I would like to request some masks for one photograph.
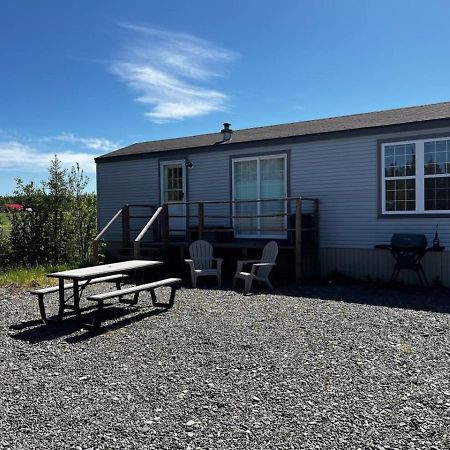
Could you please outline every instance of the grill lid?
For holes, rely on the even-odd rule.
[[[427,240],[425,234],[393,234],[391,241],[391,247],[410,249],[418,248],[421,249],[425,249],[427,246]]]

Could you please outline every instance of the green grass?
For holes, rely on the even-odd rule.
[[[58,266],[39,266],[28,268],[16,268],[0,269],[0,286],[10,286],[25,287],[48,286],[56,284],[57,279],[47,278],[46,274],[53,272],[71,269],[74,266],[64,265]]]
[[[11,224],[9,219],[6,213],[0,213],[0,228],[7,234],[9,234],[11,229]]]

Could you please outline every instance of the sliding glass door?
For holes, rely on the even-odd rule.
[[[286,232],[279,229],[286,228],[286,217],[287,205],[285,200],[266,200],[285,198],[287,194],[287,160],[286,155],[263,156],[233,159],[233,172],[232,177],[233,199],[238,202],[234,203],[234,220],[235,237],[264,238],[276,238],[281,239],[286,237]],[[248,200],[243,202],[238,200]]]

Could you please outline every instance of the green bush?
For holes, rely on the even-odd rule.
[[[27,184],[18,178],[14,197],[16,201],[26,207],[27,211],[12,211],[8,213],[11,223],[9,242],[12,264],[31,266],[37,265],[82,264],[90,259],[90,243],[96,233],[96,199],[94,194],[85,193],[88,179],[80,168],[78,164],[70,170],[63,169],[59,160],[55,157],[51,162],[48,180],[43,182],[38,186],[32,182]]]
[[[0,267],[4,267],[8,265],[10,262],[10,258],[11,250],[10,246],[9,233],[6,232],[3,227],[0,226]]]

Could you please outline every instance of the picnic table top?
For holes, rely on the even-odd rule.
[[[109,275],[141,269],[163,264],[161,261],[143,260],[132,260],[115,263],[93,266],[47,274],[48,277],[78,280],[90,279],[95,277]]]

